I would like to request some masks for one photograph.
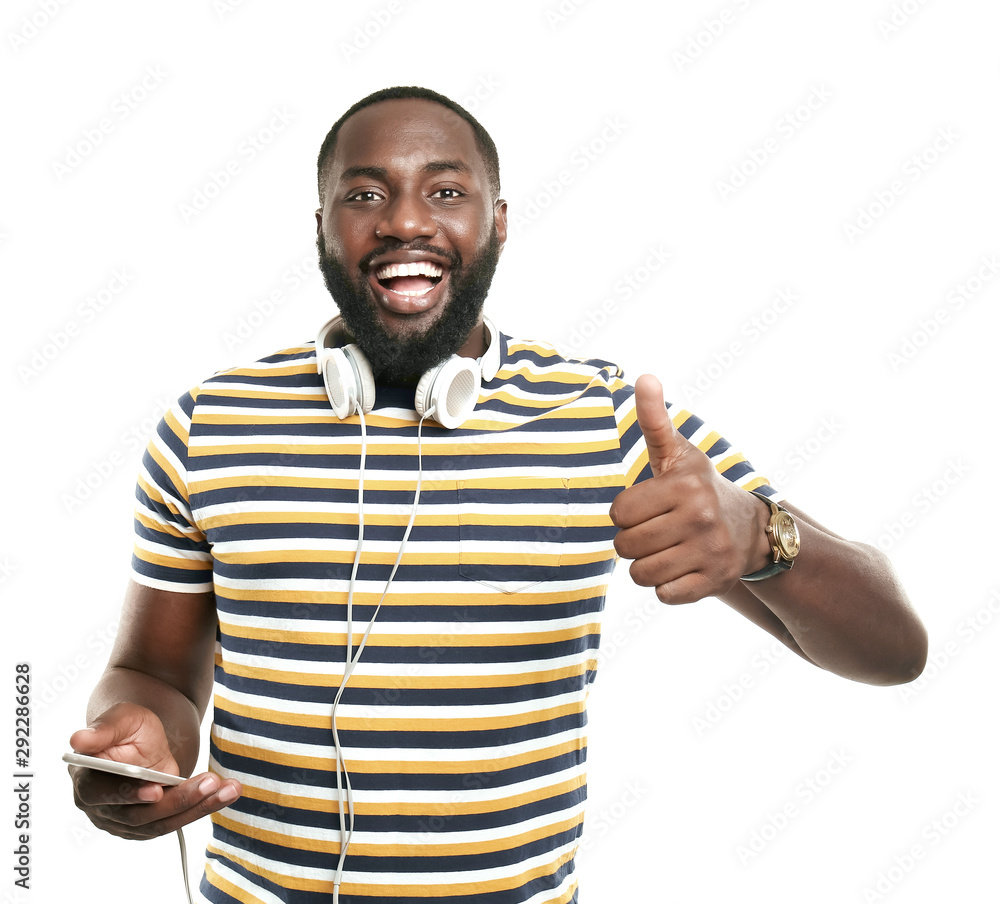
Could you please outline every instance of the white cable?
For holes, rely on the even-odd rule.
[[[177,831],[180,848],[183,877],[186,896],[189,904],[193,904],[192,896],[189,881],[186,845],[184,837],[181,827]]]
[[[337,761],[338,795],[338,805],[341,821],[341,835],[340,856],[334,876],[333,904],[339,904],[339,893],[347,851],[353,835],[355,818],[353,795],[336,725],[336,710],[343,692],[359,661],[373,627],[381,606],[386,597],[402,558],[417,512],[422,482],[422,422],[433,413],[433,409],[423,414],[418,423],[418,466],[417,483],[411,511],[396,558],[380,598],[356,651],[352,655],[351,610],[355,579],[361,552],[362,518],[361,513],[365,447],[363,438],[361,473],[359,477],[359,538],[354,567],[349,585],[347,610],[348,628],[347,653],[345,660],[345,673],[333,703],[332,728]],[[343,788],[346,788],[348,827],[345,828],[344,801]],[[341,768],[344,776],[344,786],[341,785]],[[364,419],[362,413],[362,434],[364,438]]]
[[[341,829],[341,851],[334,879],[334,904],[339,901],[339,891],[347,848],[353,828],[353,797],[350,787],[350,781],[340,744],[336,723],[336,709],[350,676],[348,669],[352,656],[353,632],[353,595],[362,552],[364,528],[363,502],[367,439],[364,412],[359,406],[358,412],[360,420],[362,442],[359,469],[358,502],[358,539],[348,589],[346,619],[347,634],[345,658],[345,672],[333,704],[332,729],[336,758],[338,805]],[[351,831],[345,835],[344,784],[346,784],[348,813],[350,817]]]

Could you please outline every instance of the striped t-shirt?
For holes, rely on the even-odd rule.
[[[596,669],[604,595],[616,557],[608,506],[621,490],[650,475],[646,450],[636,418],[633,390],[615,364],[567,359],[546,344],[498,335],[472,419],[450,432],[425,420],[422,431],[422,485],[416,518],[398,570],[336,715],[355,800],[356,823],[340,892],[343,904],[395,904],[433,897],[457,904],[550,904],[576,901],[574,861],[585,813],[586,697]],[[201,891],[207,901],[329,904],[341,838],[330,712],[345,663],[347,589],[357,544],[361,425],[357,415],[340,421],[331,410],[310,342],[215,376],[182,397],[162,421],[145,455],[138,483],[134,577],[139,583],[172,591],[215,591],[218,625],[210,769],[242,782],[243,797],[215,816]],[[354,594],[353,644],[356,649],[397,554],[417,487],[417,422],[412,389],[380,386],[367,427],[363,549]],[[750,490],[766,483],[729,444],[688,412],[670,408],[675,425],[729,478]]]

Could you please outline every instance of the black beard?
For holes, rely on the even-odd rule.
[[[338,306],[346,328],[370,362],[375,379],[385,383],[413,383],[429,370],[457,352],[467,341],[480,319],[502,248],[495,226],[484,250],[465,267],[458,252],[446,254],[451,264],[449,275],[451,296],[439,318],[422,334],[395,338],[388,333],[376,316],[367,275],[368,264],[377,257],[403,247],[403,243],[396,241],[385,243],[365,257],[360,264],[361,275],[353,282],[344,265],[333,254],[328,254],[322,234],[318,235],[319,266],[329,291]],[[441,256],[443,250],[419,243],[406,244],[407,249],[429,251]]]

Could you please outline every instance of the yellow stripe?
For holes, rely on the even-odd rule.
[[[218,455],[237,455],[252,452],[256,455],[274,454],[281,455],[293,454],[307,456],[320,455],[359,456],[361,449],[361,442],[330,443],[256,442],[241,444],[196,445],[189,448],[189,458],[202,458]],[[619,444],[616,437],[612,440],[583,443],[571,440],[544,443],[545,453],[555,464],[562,455],[573,454],[577,455],[618,449]],[[503,456],[516,455],[533,449],[531,444],[512,444],[508,442],[476,443],[474,449],[477,455],[496,456],[502,464]],[[413,455],[414,445],[412,441],[385,443],[368,441],[367,455]],[[439,445],[424,444],[422,453],[425,458],[439,456],[453,456],[469,449],[463,449],[452,444]]]
[[[225,513],[201,518],[198,524],[203,531],[219,527],[247,524],[320,524],[344,526],[356,525],[358,521],[357,513],[348,509],[341,511],[273,511],[251,510]],[[515,515],[482,515],[470,510],[462,513],[436,515],[424,512],[418,513],[414,523],[423,526],[457,526],[460,522],[464,524],[531,526],[549,526],[560,523],[567,517],[565,507],[555,503],[550,513]],[[405,526],[409,518],[408,512],[398,514],[366,512],[365,525],[396,526]],[[601,526],[609,523],[609,518],[605,514],[593,515],[572,514],[570,523],[574,526]]]
[[[611,550],[600,549],[592,552],[572,554],[530,554],[522,552],[502,553],[489,552],[480,558],[463,551],[462,560],[463,565],[479,564],[498,565],[508,564],[513,565],[541,565],[552,564],[555,559],[560,565],[587,564],[611,559],[614,554]]]
[[[205,572],[206,578],[210,577],[212,573],[212,562],[174,556],[163,556],[136,545],[134,549],[136,557],[150,565],[159,565],[167,568]]]
[[[222,372],[228,376],[243,376],[259,378],[265,378],[269,376],[286,376],[317,372],[316,364],[314,359],[307,359],[304,361],[298,360],[283,366],[261,366],[256,362],[250,365],[236,367]],[[310,347],[302,346],[297,346],[277,352],[273,357],[292,354],[300,354],[310,351]]]
[[[206,876],[210,885],[224,892],[244,904],[260,904],[260,899],[253,893],[240,888],[221,876],[216,870],[212,859],[207,859],[205,866]],[[221,852],[210,843],[207,850],[222,854]],[[222,853],[223,857],[228,856]]]
[[[221,384],[214,384],[209,388],[203,388],[203,392],[212,394],[211,396],[236,399],[253,399],[301,401],[315,400],[319,394],[304,391],[296,393],[278,391],[270,387],[258,390]],[[248,374],[248,376],[267,376],[267,374]]]
[[[404,592],[394,589],[391,603],[394,608],[405,606],[453,606],[458,602],[468,605],[503,605],[507,604],[528,605],[544,605],[578,601],[582,594],[579,589],[559,590],[546,589],[545,584],[530,587],[515,594],[498,599],[498,594],[487,592],[479,595],[471,594],[467,586],[458,584],[448,592]],[[343,603],[344,594],[333,595],[327,590],[274,590],[217,586],[217,595],[233,601],[252,601],[317,605]],[[354,596],[354,605],[375,605],[381,596],[381,591],[365,592],[357,589]],[[608,581],[604,583],[588,588],[587,595],[597,596],[606,593]]]
[[[473,476],[465,477],[461,482],[463,487],[477,488],[525,490],[530,489],[559,488],[566,486],[582,489],[595,488],[617,487],[621,485],[621,480],[618,474],[605,475],[597,474],[584,476],[560,477],[534,476],[508,476],[498,474],[496,475],[477,477]]]
[[[172,522],[168,521],[162,521],[150,516],[141,508],[137,506],[134,512],[134,517],[142,524],[155,532],[198,542],[204,539],[203,535],[197,530],[183,530]],[[172,505],[171,510],[177,512]]]
[[[165,423],[169,426],[174,435],[181,440],[184,445],[187,445],[189,438],[188,432],[177,419],[173,411],[168,409],[164,416]]]
[[[680,431],[683,425],[693,416],[691,412],[680,407],[671,417],[672,422],[677,430]]]
[[[360,418],[355,415],[341,420],[331,411],[311,410],[296,415],[281,409],[276,409],[268,413],[250,414],[241,412],[231,413],[198,412],[197,424],[217,426],[236,424],[263,425],[346,424],[360,424]],[[546,411],[535,420],[540,423],[549,420],[590,420],[594,418],[598,403],[593,406],[570,409],[563,407],[550,408],[551,397],[544,398]],[[365,419],[367,427],[387,427],[416,426],[420,419],[415,415],[409,418],[371,413]],[[474,418],[462,425],[467,429],[479,424],[491,430],[508,426],[491,420],[478,421]],[[318,393],[311,396],[302,396],[304,402],[325,398],[324,394]],[[562,402],[571,402],[578,396],[579,392],[572,392],[563,397]],[[522,404],[522,400],[511,396],[509,401]],[[507,394],[497,393],[490,398]]]
[[[742,454],[736,453],[729,456],[715,465],[716,470],[721,474],[730,468],[745,461],[745,460]]]
[[[552,409],[554,405],[566,405],[577,399],[582,391],[586,388],[586,384],[581,382],[575,386],[569,386],[566,393],[562,395],[544,396],[520,396],[507,391],[498,390],[490,395],[490,401],[498,401],[515,407],[546,412]],[[472,420],[469,425],[482,426],[487,430],[494,431],[507,429],[510,425],[506,422]]]
[[[584,712],[585,700],[536,711],[488,717],[475,717],[444,719],[440,718],[417,719],[412,717],[397,719],[344,718],[338,719],[338,728],[345,730],[372,730],[374,721],[380,731],[473,731],[526,726]],[[277,711],[254,705],[249,706],[222,699],[220,695],[216,694],[215,705],[219,710],[247,718],[269,721],[276,724],[325,729],[330,728],[330,717]]]
[[[450,843],[419,842],[410,844],[398,843],[363,843],[355,840],[350,844],[349,853],[359,855],[390,857],[441,857],[482,854],[510,850],[543,838],[569,831],[579,826],[583,820],[583,813],[558,822],[514,835],[487,840]],[[340,848],[339,840],[324,840],[268,830],[255,826],[245,824],[231,818],[222,811],[212,819],[215,823],[239,835],[270,844],[330,855],[339,855]]]
[[[480,556],[467,551],[448,553],[420,553],[408,550],[405,557],[406,565],[435,565],[440,566],[482,564],[497,565],[510,564],[524,566],[532,565],[585,564],[602,561],[610,557],[607,549],[570,555],[556,552],[550,554],[519,551],[508,553],[497,553],[487,550]],[[352,562],[354,558],[354,551],[349,549],[337,550],[264,550],[249,552],[224,552],[217,549],[214,554],[217,560],[230,564],[310,563],[341,564]],[[372,564],[394,564],[398,554],[397,549],[384,552],[365,551],[365,561]]]
[[[637,413],[635,408],[633,405],[626,413],[623,418],[618,427],[619,439],[621,439],[633,425],[637,420]]]
[[[461,516],[461,523],[471,525],[501,526],[508,525],[529,527],[534,526],[550,526],[563,523],[566,518],[565,507],[561,512],[556,505],[550,514],[522,515],[480,514],[474,511],[463,512]],[[587,516],[579,514],[572,514],[568,523],[572,526],[601,526],[610,524],[610,517],[604,514]]]
[[[697,444],[697,448],[704,453],[707,453],[721,438],[720,434],[712,430],[711,432]]]
[[[558,488],[565,485],[565,478],[542,476],[506,476],[499,474],[495,476],[464,478],[463,486],[526,490],[542,488]],[[356,473],[346,477],[316,477],[294,474],[287,475],[266,474],[267,485],[271,487],[282,487],[318,489],[339,489],[352,491],[356,494],[358,482]],[[191,492],[201,492],[229,488],[245,488],[248,480],[258,475],[250,473],[190,481]],[[598,475],[568,477],[570,487],[587,488],[615,487],[622,485],[618,474]],[[381,490],[400,490],[412,492],[416,484],[415,477],[408,475],[401,479],[381,478],[376,481],[366,481],[366,486],[374,486]],[[457,488],[457,479],[424,478],[423,484],[425,488],[429,485],[448,488]]]
[[[581,775],[564,782],[521,794],[493,799],[462,802],[447,801],[403,802],[382,802],[355,800],[355,810],[359,815],[430,816],[474,815],[495,812],[524,805],[575,791],[586,784],[586,777]],[[325,799],[277,793],[242,783],[242,797],[273,805],[279,805],[320,813],[335,813],[340,810],[334,798]],[[352,767],[351,772],[360,771]]]
[[[485,893],[519,888],[540,876],[554,874],[564,864],[575,856],[575,846],[549,864],[543,864],[529,871],[512,876],[488,881],[476,881],[443,885],[438,882],[426,886],[359,883],[342,883],[341,895],[362,895],[376,897],[431,898]],[[293,890],[315,892],[331,895],[333,890],[333,880],[313,880],[277,873],[249,860],[224,852],[210,842],[208,851],[242,867],[252,875],[258,875],[276,885]],[[231,821],[217,813],[212,815],[212,821],[233,828]],[[339,844],[334,844],[322,849],[339,856]],[[242,898],[237,894],[236,899],[256,904],[257,898]],[[224,882],[213,869],[211,879],[215,882]],[[572,895],[569,891],[560,901],[564,902],[571,899]],[[291,840],[301,845],[299,838]]]
[[[545,644],[600,634],[600,623],[588,623],[558,630],[520,633],[484,633],[470,634],[460,633],[398,634],[375,632],[369,638],[367,646],[371,648],[463,648],[473,646],[493,647],[500,643],[506,646]],[[262,628],[226,623],[224,627],[227,636],[276,643],[291,643],[326,646],[346,646],[347,632],[331,632],[282,630],[271,625]],[[224,612],[219,615],[224,621]]]
[[[436,760],[421,761],[379,760],[347,760],[347,772],[383,775],[405,774],[412,775],[488,775],[505,770],[531,764],[540,763],[571,753],[586,750],[586,739],[579,738],[548,747],[508,756],[456,761]],[[556,796],[586,783],[582,776],[516,796],[505,796],[484,801],[469,801],[459,805],[449,802],[421,802],[406,804],[396,801],[384,804],[359,801],[356,806],[357,812],[378,813],[397,813],[408,812],[412,815],[430,814],[428,807],[448,807],[459,806],[462,813],[492,812],[517,806],[516,801],[527,802]],[[280,765],[295,769],[334,773],[335,758],[297,755],[236,743],[213,735],[213,740],[221,750],[257,762]],[[336,811],[336,800],[310,797],[290,796],[244,783],[244,794],[263,801],[310,809],[317,808],[325,812]],[[410,807],[409,811],[397,810],[402,806]]]
[[[625,484],[630,487],[634,485],[639,475],[649,462],[648,455],[648,450],[643,446],[640,454],[628,471],[626,477]]]
[[[438,689],[514,687],[551,682],[576,677],[596,668],[596,659],[591,659],[586,662],[551,670],[506,674],[484,675],[376,675],[354,674],[351,679],[351,687],[381,690],[414,689]],[[233,662],[226,662],[226,674],[256,680],[296,686],[338,688],[342,679],[342,674],[298,672],[274,669],[257,668]],[[360,641],[360,633],[355,637]]]
[[[166,474],[174,488],[178,491],[185,503],[189,503],[188,490],[185,483],[177,472],[172,463],[166,460],[159,448],[151,443],[147,449],[153,459]],[[161,491],[157,488],[153,493],[149,494],[153,498],[162,500]]]

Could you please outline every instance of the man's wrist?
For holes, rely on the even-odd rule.
[[[765,568],[774,561],[774,556],[767,530],[771,515],[770,505],[747,491],[748,502],[752,505],[752,514],[750,527],[752,539],[751,554],[742,574],[752,574]]]
[[[758,491],[750,492],[764,503],[769,513],[765,534],[770,548],[771,558],[766,566],[756,571],[743,574],[742,580],[751,582],[763,580],[790,570],[800,549],[800,538],[798,528],[791,514],[767,495]]]

